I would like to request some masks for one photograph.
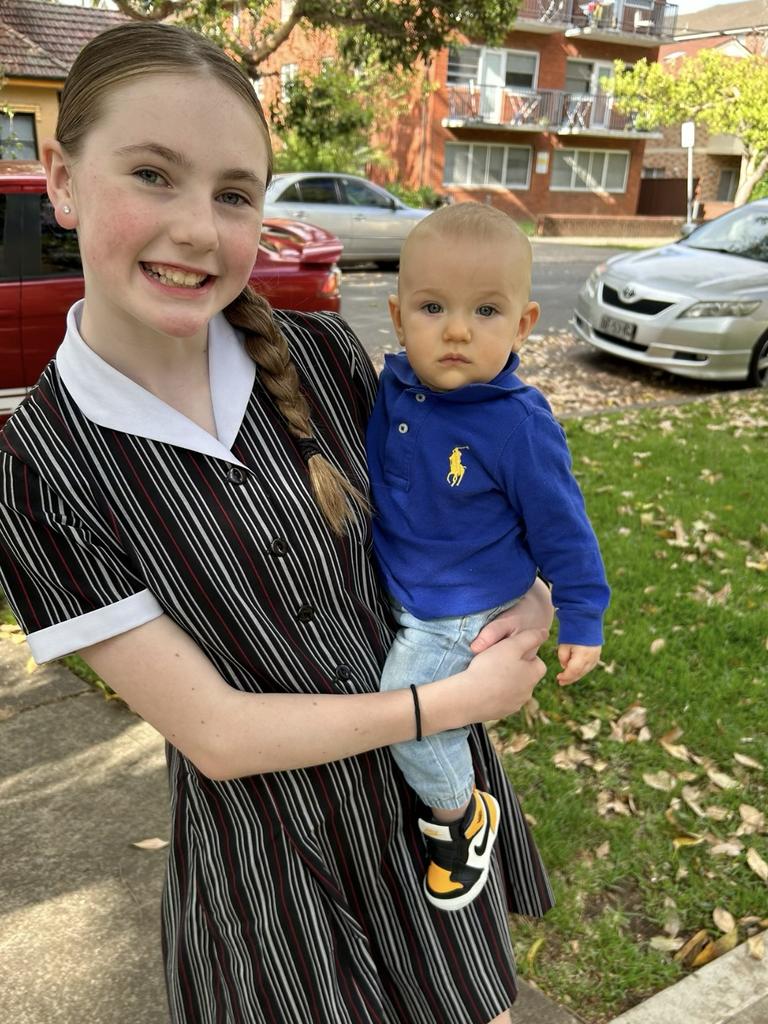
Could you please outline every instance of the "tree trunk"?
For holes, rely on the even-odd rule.
[[[740,178],[734,200],[735,207],[743,205],[748,201],[753,189],[761,179],[768,169],[768,153],[762,155],[754,153],[742,159]]]

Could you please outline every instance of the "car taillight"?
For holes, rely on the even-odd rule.
[[[325,278],[319,290],[319,294],[323,296],[335,298],[339,296],[340,292],[341,276],[341,272],[339,268],[334,266],[329,272]]]

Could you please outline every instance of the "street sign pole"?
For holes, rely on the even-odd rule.
[[[695,140],[695,122],[688,121],[681,124],[681,143],[682,147],[687,149],[687,223],[691,225],[693,218],[693,151]]]

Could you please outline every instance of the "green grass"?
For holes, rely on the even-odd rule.
[[[547,720],[508,719],[497,731],[500,744],[512,733],[527,732],[535,740],[518,754],[505,755],[505,764],[526,810],[535,820],[534,833],[553,878],[559,905],[541,922],[515,921],[512,929],[522,973],[592,1024],[601,1024],[683,974],[670,955],[650,948],[648,938],[664,934],[665,899],[675,901],[683,938],[704,927],[717,937],[711,911],[722,906],[736,917],[767,914],[768,887],[745,862],[750,845],[768,861],[767,834],[742,835],[743,851],[736,857],[711,855],[714,839],[731,837],[740,823],[739,804],[767,808],[766,772],[742,766],[732,758],[737,751],[768,766],[768,652],[768,481],[764,469],[768,414],[768,394],[740,393],[677,407],[602,415],[566,424],[574,462],[601,545],[613,594],[606,620],[605,666],[566,690],[554,684],[554,642],[549,643],[543,656],[553,668],[535,693]],[[647,708],[648,742],[612,740],[610,725],[634,702]],[[704,764],[672,758],[657,741],[676,726],[683,734],[674,742],[739,782],[733,789],[721,789],[708,779]],[[725,822],[698,817],[680,797],[685,782],[701,791],[700,806],[719,805],[732,813]],[[573,743],[603,765],[567,771],[554,766],[553,756]],[[597,813],[597,795],[603,789],[633,802],[630,816]],[[643,782],[643,773],[691,773],[691,780],[678,779],[673,792],[660,792]],[[575,729],[599,717],[603,726],[595,739],[586,742]],[[700,844],[677,849],[672,841],[686,832],[705,837]],[[607,857],[594,853],[607,840]],[[653,640],[666,642],[652,655]]]

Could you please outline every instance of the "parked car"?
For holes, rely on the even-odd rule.
[[[433,211],[409,207],[389,192],[365,178],[344,174],[312,172],[277,174],[267,188],[265,200],[265,216],[297,219],[325,228],[339,237],[344,244],[341,265],[373,261],[389,267],[397,264],[404,239],[416,223]]]
[[[703,224],[676,242],[654,250],[614,257],[595,268],[578,297],[571,327],[578,337],[597,348],[623,358],[695,379],[745,381],[754,386],[768,386],[768,200],[757,200]]]
[[[83,295],[84,284],[76,234],[58,226],[45,190],[45,179],[40,165],[0,161],[0,398],[0,422],[8,417],[40,375],[63,338],[67,309]],[[287,220],[266,220],[250,284],[278,308],[340,311],[340,272],[337,265],[343,245],[335,236],[320,228]]]

